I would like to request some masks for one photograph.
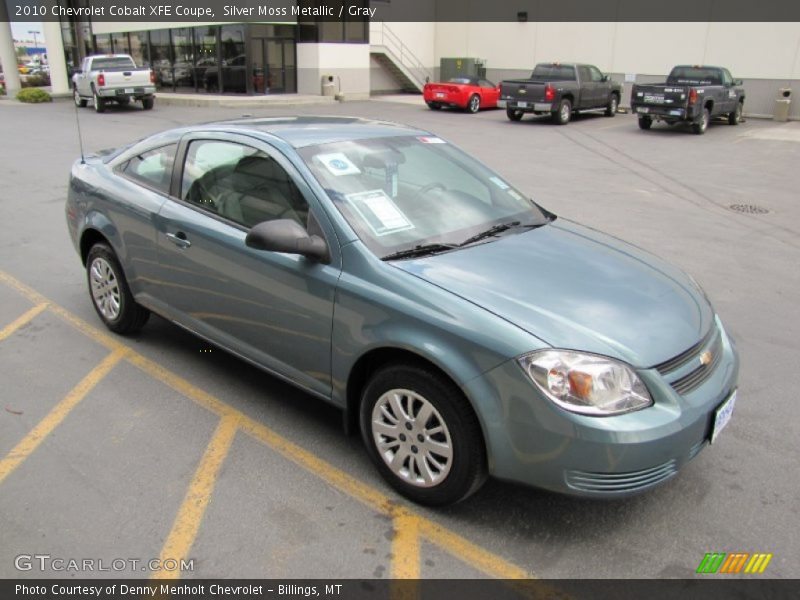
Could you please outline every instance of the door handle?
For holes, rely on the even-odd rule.
[[[167,238],[177,246],[181,248],[187,248],[191,246],[191,242],[186,238],[186,233],[180,231],[176,233],[166,233]]]

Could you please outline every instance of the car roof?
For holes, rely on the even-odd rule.
[[[354,117],[336,116],[292,116],[288,117],[263,117],[247,118],[211,123],[207,127],[232,131],[242,131],[268,134],[279,138],[295,148],[336,142],[386,137],[421,135],[426,136],[429,132],[391,122]]]

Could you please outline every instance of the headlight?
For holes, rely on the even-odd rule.
[[[518,361],[535,385],[551,400],[563,409],[576,413],[594,416],[605,416],[616,415],[641,409],[654,404],[644,384],[631,367],[624,363],[607,357],[564,350],[542,350],[520,357]]]

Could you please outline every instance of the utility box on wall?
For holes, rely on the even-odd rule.
[[[440,80],[446,81],[452,78],[461,77],[471,77],[486,78],[486,62],[484,59],[470,58],[440,58]]]

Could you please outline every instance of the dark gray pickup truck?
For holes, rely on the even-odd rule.
[[[694,134],[704,134],[712,118],[726,116],[730,125],[736,125],[741,121],[745,96],[741,80],[733,79],[727,68],[708,66],[689,66],[681,65],[673,68],[665,83],[634,85],[631,94],[631,108],[633,113],[638,115],[639,128],[649,130],[654,120],[663,121],[671,125],[678,123],[690,123]]]
[[[621,85],[612,81],[595,66],[582,64],[542,63],[536,65],[529,79],[511,80],[502,81],[500,85],[501,91],[498,106],[506,108],[508,118],[513,121],[519,121],[525,113],[550,114],[555,122],[562,125],[569,122],[573,112],[588,110],[604,109],[607,116],[615,116],[621,95]]]

